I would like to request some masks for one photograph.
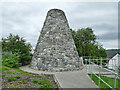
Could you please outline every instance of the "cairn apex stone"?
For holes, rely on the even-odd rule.
[[[78,53],[75,46],[74,41],[72,37],[72,36],[65,14],[62,10],[58,9],[52,9],[48,11],[46,18],[37,43],[33,56],[30,66],[32,68],[37,70],[48,71],[53,71],[57,72],[62,71],[70,71],[79,70],[83,68],[83,64],[81,59],[79,58]]]

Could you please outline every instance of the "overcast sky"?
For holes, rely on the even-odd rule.
[[[41,30],[43,26],[44,21],[48,10],[55,8],[62,9],[65,13],[66,16],[69,23],[70,28],[72,28],[75,30],[82,28],[91,27],[94,31],[94,32],[97,36],[98,39],[96,40],[101,44],[102,44],[105,49],[116,48],[118,48],[118,3],[112,2],[69,2],[61,2],[57,3],[53,2],[46,3],[44,2],[38,3],[40,2],[35,3],[31,2],[33,3],[27,2],[28,3],[23,2],[21,3],[3,3],[2,6],[2,37],[6,37],[10,34],[8,33],[17,34],[21,37],[22,37],[32,44],[32,45],[34,48],[36,44]]]

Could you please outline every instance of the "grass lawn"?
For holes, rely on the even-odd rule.
[[[54,75],[47,75],[43,74],[41,75],[25,72],[23,71],[18,68],[10,68],[3,65],[2,66],[2,87],[5,88],[58,88],[58,86],[55,82],[53,76]]]
[[[106,77],[106,76],[100,76],[104,81],[114,88],[114,82],[115,82],[115,79],[114,78]],[[96,85],[99,86],[99,79],[95,75],[92,75],[92,79],[95,82]],[[102,81],[100,81],[100,88],[110,88],[105,84]],[[118,82],[120,82],[120,80],[118,80],[118,79],[116,80],[116,88],[118,88]],[[91,74],[88,74],[90,78],[91,77]],[[98,76],[99,76],[99,75]],[[119,84],[120,84],[120,83]]]
[[[2,65],[2,73],[5,74],[24,74],[29,75],[31,73],[28,73],[19,69],[20,68],[10,68],[6,66]]]

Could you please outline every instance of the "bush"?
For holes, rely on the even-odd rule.
[[[23,84],[24,84],[28,83],[24,81],[26,80],[22,80]]]
[[[3,62],[2,60],[3,65],[10,67],[11,68],[20,66],[19,65],[19,56],[16,56],[16,54],[12,54],[6,53],[8,54],[4,54],[3,57]]]
[[[4,76],[6,75],[2,75],[2,78],[6,77]]]
[[[20,76],[16,76],[17,79],[20,79]]]
[[[37,80],[33,80],[34,83],[38,83],[38,81]]]
[[[8,77],[8,82],[15,81],[17,79],[13,77]]]
[[[25,54],[20,54],[20,59],[21,57],[20,63],[21,61],[22,65],[26,65],[30,64],[31,60],[32,60],[32,56]]]

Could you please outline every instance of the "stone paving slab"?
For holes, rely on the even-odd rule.
[[[56,73],[55,75],[59,83],[62,88],[96,88],[98,87],[94,84],[93,80],[92,82],[91,80],[87,74],[87,72],[86,74],[84,70],[82,70],[80,71],[70,72],[66,73],[68,72],[60,73]]]
[[[74,71],[60,72],[52,72],[40,71],[34,70],[30,68],[28,67],[30,66],[24,66],[19,68],[22,70],[28,72],[39,74],[54,74],[56,79],[57,79],[58,82],[61,88],[98,88],[96,84],[92,81],[85,71],[85,69],[78,71]]]

